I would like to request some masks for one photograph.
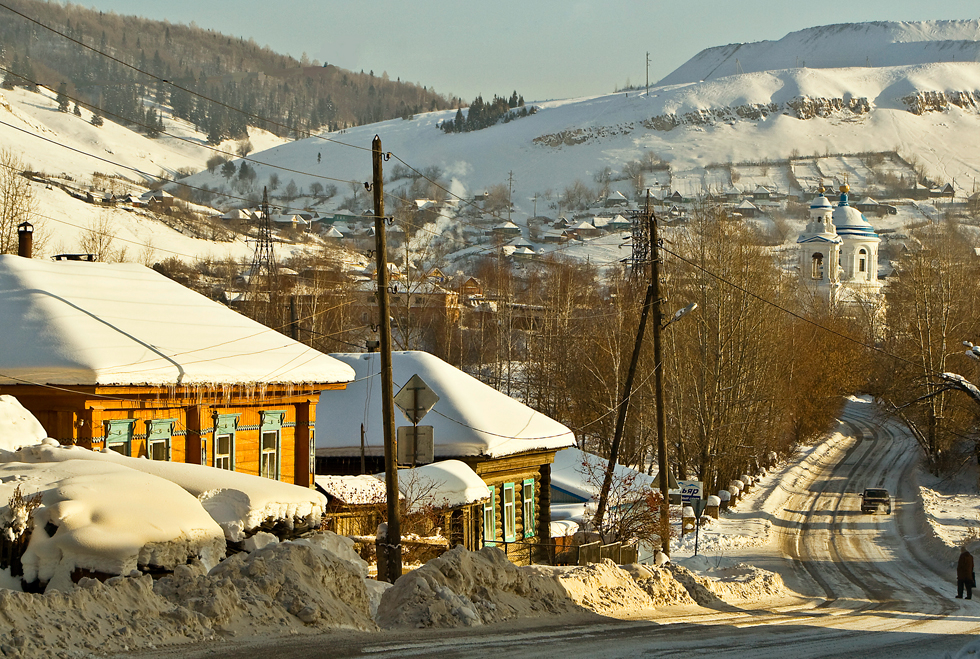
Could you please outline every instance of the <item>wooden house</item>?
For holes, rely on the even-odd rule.
[[[488,492],[474,530],[481,535],[480,545],[500,547],[517,564],[546,559],[550,543],[550,473],[556,452],[575,444],[571,430],[425,352],[407,351],[392,354],[393,383],[396,391],[417,374],[440,399],[421,422],[433,428],[435,460],[458,460],[469,466],[484,482]],[[367,472],[383,471],[383,444],[379,353],[332,355],[355,369],[356,380],[337,396],[323,397],[317,407],[317,417],[323,421],[317,440],[316,467],[317,474],[360,474],[362,455]],[[398,425],[410,425],[398,412]]]
[[[139,265],[70,261],[46,261],[8,255],[0,256],[0,394],[12,394],[37,417],[49,435],[64,444],[114,450],[128,456],[200,464],[311,486],[316,404],[322,392],[342,388],[354,377],[351,368],[194,292],[152,270]]]

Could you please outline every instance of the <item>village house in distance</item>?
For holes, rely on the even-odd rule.
[[[315,410],[322,391],[327,397],[353,379],[353,370],[345,364],[247,318],[143,266],[79,261],[50,261],[3,254],[0,267],[0,394],[11,394],[40,421],[48,435],[63,444],[113,450],[127,456],[199,464],[312,487]]]
[[[417,374],[440,399],[420,423],[433,428],[434,460],[457,460],[469,466],[486,483],[488,496],[476,516],[463,509],[455,522],[464,528],[449,530],[452,534],[475,539],[474,548],[493,545],[503,550],[514,563],[546,562],[551,538],[551,467],[557,451],[575,445],[574,435],[567,427],[509,397],[430,354],[418,351],[405,351],[392,354],[393,383],[396,392]],[[373,474],[384,470],[383,438],[379,352],[331,355],[355,369],[355,380],[342,392],[322,397],[317,408],[318,429],[316,456],[316,474]],[[396,426],[412,425],[401,413],[396,410]]]

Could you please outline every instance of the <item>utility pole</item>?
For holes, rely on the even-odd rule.
[[[655,353],[657,382],[660,382],[660,372],[659,349],[661,313],[660,308],[659,273],[655,215],[650,211],[649,189],[647,193],[646,213],[649,222],[651,235],[651,279],[647,289],[630,363],[618,411],[614,435],[610,449],[610,454],[598,500],[594,521],[594,529],[601,532],[603,519],[605,514],[615,466],[617,462],[619,449],[624,431],[632,388],[648,317],[652,310],[655,329]],[[664,464],[666,460],[664,433],[660,437],[661,490],[665,504],[669,506],[666,484],[667,474]],[[662,409],[662,388],[658,386],[658,433]],[[663,538],[663,547],[669,551],[669,538]]]
[[[514,174],[512,170],[509,173],[509,186],[508,209],[508,221],[512,220],[511,219],[512,199],[513,186],[513,182]]]
[[[393,584],[402,574],[400,535],[398,474],[396,461],[395,426],[392,375],[392,348],[388,294],[388,275],[386,246],[382,164],[383,155],[380,137],[376,135],[372,143],[373,180],[372,185],[374,205],[376,237],[376,256],[379,315],[381,378],[385,473],[387,508],[387,534],[383,543],[379,541],[379,572],[382,565],[386,566],[382,577]]]
[[[669,536],[669,480],[667,454],[665,400],[663,385],[663,363],[661,337],[663,328],[661,304],[662,298],[660,288],[660,253],[657,222],[655,217],[651,212],[650,216],[651,256],[651,286],[654,290],[653,325],[656,412],[657,420],[658,456],[659,480],[661,499],[660,515],[662,551],[666,557],[670,555]]]
[[[648,50],[646,56],[646,95],[649,96],[649,76],[650,54]]]

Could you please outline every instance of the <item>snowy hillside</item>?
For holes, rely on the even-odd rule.
[[[107,120],[100,128],[91,124],[91,112],[82,108],[80,116],[59,111],[54,94],[46,90],[36,93],[15,89],[0,91],[0,149],[15,155],[25,168],[64,183],[78,190],[90,191],[100,197],[103,192],[142,194],[154,182],[175,177],[178,173],[201,170],[214,152],[206,146],[205,137],[185,122],[172,120],[168,115],[164,118],[167,135],[153,139]],[[104,207],[75,199],[60,187],[33,183],[32,188],[38,200],[38,236],[44,240],[43,251],[48,254],[79,251],[82,236],[94,227],[107,228],[114,236],[113,251],[126,250],[126,260],[150,262],[176,255],[186,259],[199,256],[238,257],[250,255],[253,247],[240,240],[233,242],[218,242],[193,237],[157,220],[150,214],[132,208]],[[264,131],[251,128],[250,139],[256,149],[267,148],[283,141]],[[234,143],[219,146],[232,152]]]
[[[880,22],[832,25],[810,28],[791,33],[779,40],[753,43],[737,43],[705,49],[660,81],[658,85],[670,85],[708,80],[735,74],[803,67],[814,68],[877,67],[910,65],[939,62],[976,62],[980,56],[980,20],[962,21]]]
[[[309,174],[277,175],[305,189],[323,176],[353,182],[355,187],[340,186],[344,195],[371,177],[370,144],[376,133],[394,157],[385,164],[387,194],[392,197],[408,180],[391,180],[391,173],[405,163],[417,169],[437,168],[446,187],[462,199],[471,199],[491,186],[507,183],[513,172],[513,200],[518,214],[555,214],[562,191],[577,180],[596,188],[596,176],[609,167],[610,189],[634,194],[623,167],[652,153],[668,165],[646,174],[646,185],[674,187],[677,180],[693,180],[683,194],[704,192],[712,185],[707,167],[714,164],[784,160],[790,157],[892,151],[917,159],[936,180],[955,180],[961,194],[971,188],[980,168],[973,155],[980,146],[980,63],[957,62],[894,67],[835,69],[790,69],[731,76],[706,82],[653,88],[648,95],[633,92],[538,104],[534,115],[473,132],[448,134],[439,129],[440,122],[452,120],[455,112],[438,112],[356,128],[285,144],[253,156],[259,184],[283,167]],[[230,189],[220,174],[203,172],[189,179],[194,185]],[[361,187],[361,207],[371,203]]]

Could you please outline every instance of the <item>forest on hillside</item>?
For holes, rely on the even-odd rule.
[[[155,123],[151,100],[173,107],[173,116],[191,121],[215,143],[228,138],[244,138],[250,124],[285,137],[299,137],[319,129],[335,130],[449,107],[460,104],[418,84],[390,80],[386,74],[351,72],[326,63],[299,61],[260,46],[252,39],[245,40],[202,28],[92,10],[75,5],[29,0],[9,0],[0,11],[0,63],[4,85],[32,87],[37,83],[64,93],[114,121],[145,126]],[[159,78],[174,83],[176,87],[162,83]]]

